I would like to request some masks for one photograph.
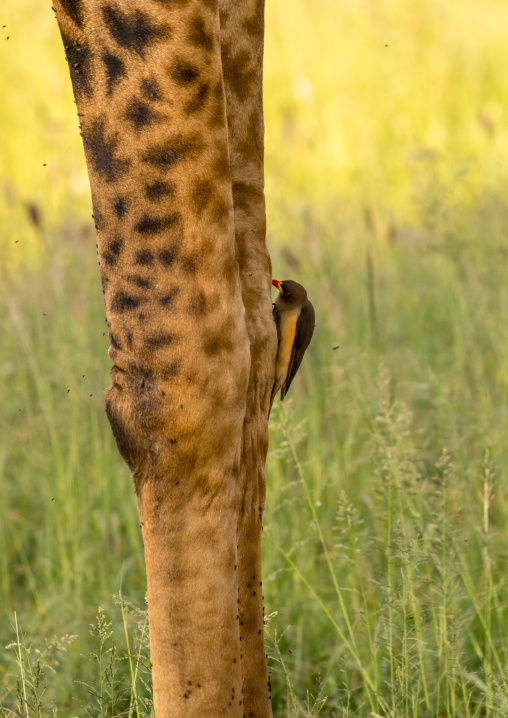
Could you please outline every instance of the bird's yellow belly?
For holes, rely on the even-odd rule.
[[[275,372],[275,383],[276,387],[280,388],[284,382],[286,378],[296,331],[296,326],[299,312],[286,312],[281,316],[280,331],[280,342],[278,350]]]

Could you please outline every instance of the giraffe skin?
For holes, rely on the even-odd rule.
[[[260,549],[261,523],[265,497],[264,465],[268,444],[266,419],[277,347],[270,300],[271,266],[265,243],[262,99],[263,1],[251,0],[54,0],[75,96],[91,186],[99,261],[109,330],[112,385],[106,390],[106,410],[120,453],[132,471],[140,515],[146,561],[154,705],[157,718],[272,715],[264,650]]]
[[[244,698],[247,715],[271,716],[270,685],[265,658],[261,558],[261,526],[266,494],[264,469],[268,445],[268,405],[273,382],[272,364],[277,350],[277,340],[272,323],[263,320],[272,310],[271,295],[271,263],[265,242],[266,226],[264,196],[264,136],[262,94],[263,45],[264,33],[264,0],[219,0],[221,35],[221,51],[226,100],[237,253],[251,354],[251,367],[242,445],[241,477],[243,498],[238,530],[239,613],[243,657],[242,662]]]

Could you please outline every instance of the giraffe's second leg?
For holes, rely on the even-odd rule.
[[[271,264],[265,241],[266,228],[264,194],[262,81],[264,22],[264,0],[219,0],[221,24],[221,52],[226,98],[230,159],[235,217],[236,247],[250,344],[251,364],[245,421],[243,431],[241,472],[242,508],[239,521],[238,561],[243,682],[245,701],[245,715],[266,718],[272,715],[264,643],[261,562],[261,532],[265,498],[265,481],[264,468],[268,444],[268,408],[273,379],[277,341],[271,302]]]
[[[91,184],[102,281],[109,329],[112,384],[106,394],[107,413],[120,451],[132,470],[140,510],[146,562],[155,713],[158,718],[244,716],[237,580],[237,530],[242,501],[240,465],[250,359],[236,255],[225,104],[220,53],[218,8],[214,0],[54,0],[71,74]]]

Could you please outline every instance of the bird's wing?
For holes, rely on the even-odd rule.
[[[301,311],[297,321],[295,335],[288,370],[287,377],[281,389],[281,400],[283,400],[300,365],[306,350],[309,345],[313,335],[315,323],[315,312],[313,306],[310,301],[306,302]]]

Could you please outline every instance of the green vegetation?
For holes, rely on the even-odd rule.
[[[508,5],[500,0],[411,1],[274,0],[268,3],[265,83],[268,238],[276,277],[302,280],[318,313],[315,337],[287,401],[273,410],[263,550],[267,633],[275,716],[508,717],[508,552],[508,169]],[[104,315],[84,161],[63,53],[49,2],[19,0],[2,9],[0,119],[3,141],[0,145],[1,296],[0,391],[0,606],[0,716],[150,716],[150,693],[143,558],[136,504],[129,472],[117,453],[103,410],[103,392],[109,381]]]

